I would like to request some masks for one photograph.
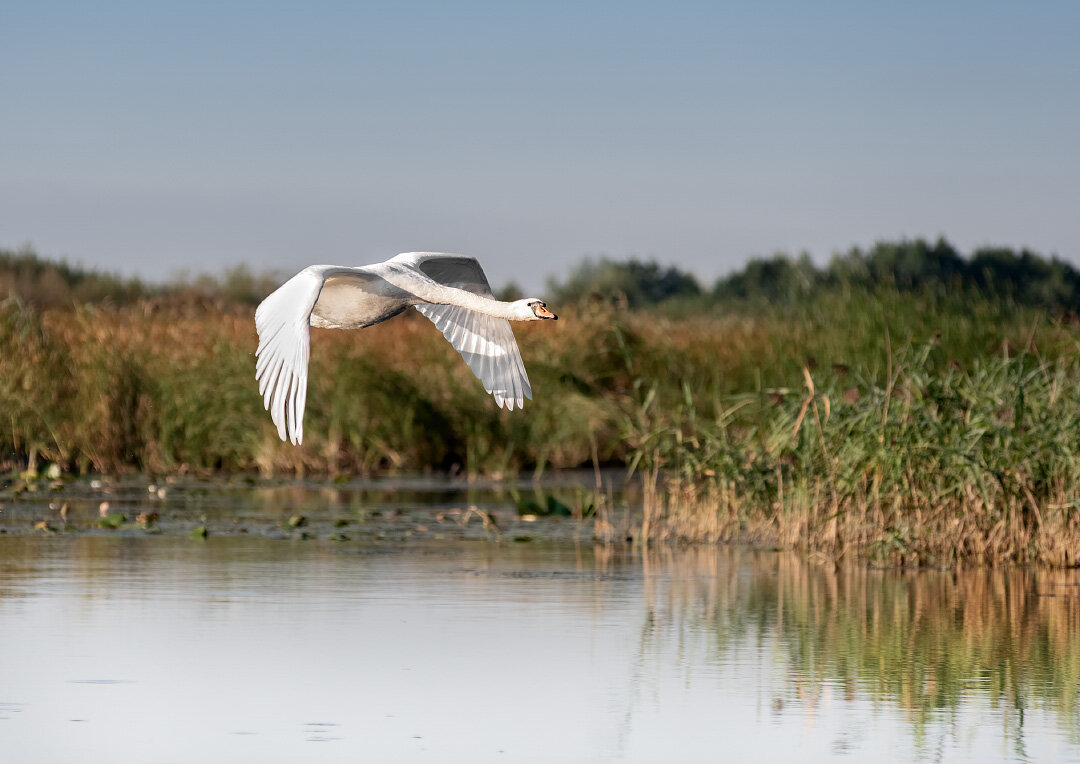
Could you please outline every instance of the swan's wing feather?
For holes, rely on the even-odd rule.
[[[437,304],[421,304],[414,307],[429,319],[459,353],[487,391],[493,395],[497,404],[511,410],[522,407],[525,398],[532,399],[531,387],[509,321],[457,306]]]
[[[322,268],[312,267],[300,272],[270,295],[258,306],[255,316],[256,326],[260,341],[257,351],[256,374],[260,393],[282,440],[300,444],[303,438],[302,424],[305,405],[310,342],[310,317],[323,285],[325,275]]]
[[[437,283],[461,289],[487,297],[494,296],[484,270],[476,258],[465,255],[438,253],[402,253],[390,261],[409,264]]]

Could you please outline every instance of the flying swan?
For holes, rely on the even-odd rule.
[[[496,301],[480,263],[470,256],[439,253],[403,253],[385,262],[359,267],[314,265],[302,270],[267,297],[256,309],[255,319],[258,336],[256,375],[261,395],[282,440],[299,445],[302,441],[311,327],[357,330],[385,321],[413,306],[439,329],[461,356],[499,406],[522,408],[525,397],[532,399],[531,388],[509,320],[530,321],[557,318],[539,298],[527,298],[511,302]]]

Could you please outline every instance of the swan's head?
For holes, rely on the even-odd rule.
[[[517,319],[527,321],[551,319],[557,320],[557,315],[548,310],[545,302],[537,298],[525,298],[514,302],[514,311],[517,315]]]

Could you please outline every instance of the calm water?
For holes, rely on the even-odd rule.
[[[247,537],[119,536],[0,537],[0,741],[6,761],[32,762],[687,761],[1080,761],[1080,581],[1074,573],[972,572],[964,575],[834,569],[783,555],[734,549],[638,551],[551,542],[431,540],[371,546]]]

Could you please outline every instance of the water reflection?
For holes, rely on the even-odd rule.
[[[591,545],[446,542],[388,548],[237,538],[20,538],[0,538],[0,738],[19,761],[307,760],[317,743],[319,761],[506,760],[745,761],[804,760],[1080,761],[1080,596],[1076,571],[895,572],[807,564],[796,557],[741,549],[635,550]]]
[[[1045,709],[1070,745],[1080,744],[1080,714],[1076,708],[1080,682],[1080,582],[1076,571],[973,570],[962,572],[872,570],[808,564],[794,556],[738,550],[659,552],[645,558],[643,653],[653,652],[652,642],[689,641],[696,635],[708,634],[709,646],[702,651],[723,660],[768,649],[782,664],[788,682],[769,703],[775,713],[795,705],[808,721],[821,711],[826,693],[837,694],[849,703],[862,698],[900,710],[908,722],[919,750],[933,759],[934,734],[957,734],[962,711],[975,704],[993,709],[1005,744],[1018,759],[1025,759],[1025,711]]]

